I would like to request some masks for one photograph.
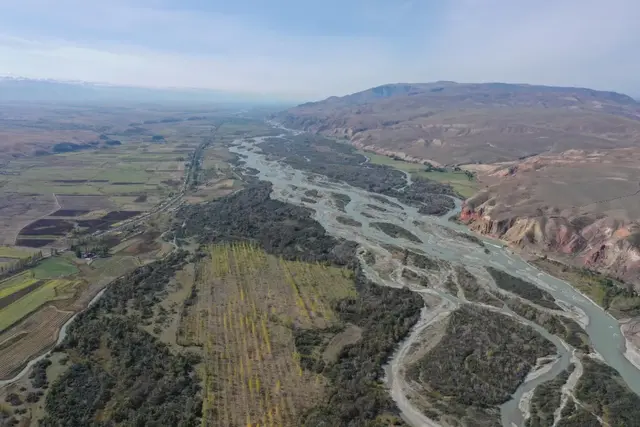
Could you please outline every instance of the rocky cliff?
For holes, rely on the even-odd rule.
[[[640,285],[640,223],[595,215],[588,215],[575,217],[546,214],[534,216],[524,216],[510,215],[503,212],[493,214],[499,201],[484,192],[466,201],[459,219],[466,223],[475,231],[504,241],[510,246],[541,255],[547,254],[574,266],[596,270],[629,283]]]

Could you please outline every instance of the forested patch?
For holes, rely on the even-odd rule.
[[[518,299],[508,299],[507,306],[517,314],[543,327],[550,333],[558,336],[572,346],[585,352],[590,352],[589,338],[587,333],[577,322],[559,315],[550,314],[529,305],[521,303]]]
[[[627,387],[620,375],[616,370],[599,361],[586,357],[582,359],[584,371],[575,389],[575,397],[584,404],[594,413],[601,417],[612,427],[624,427],[637,425],[640,418],[640,397]]]
[[[346,206],[351,200],[350,196],[344,194],[338,193],[331,193],[331,196],[337,208],[343,212],[345,212],[345,208]]]
[[[186,252],[178,251],[164,259],[138,269],[111,284],[100,301],[78,317],[68,328],[67,336],[59,348],[69,354],[72,364],[67,372],[52,385],[45,404],[47,415],[40,424],[45,427],[60,427],[120,425],[142,426],[169,425],[188,427],[199,425],[201,406],[199,381],[193,369],[199,359],[190,355],[173,355],[166,346],[138,327],[140,321],[158,300],[174,273],[184,265]],[[109,425],[100,419],[109,420]]]
[[[94,420],[97,411],[109,407],[110,419],[117,423],[136,425],[154,425],[197,426],[200,413],[201,403],[199,395],[200,384],[193,370],[198,361],[194,356],[172,355],[166,345],[161,344],[151,335],[138,328],[136,320],[107,316],[99,310],[91,310],[79,321],[74,323],[62,348],[70,352],[72,358],[78,360],[53,387],[46,401],[48,415],[43,422],[42,426],[73,426],[102,425]]]
[[[408,369],[409,376],[431,391],[432,396],[439,400],[446,397],[442,411],[459,411],[460,408],[473,407],[480,409],[494,407],[507,401],[523,381],[538,359],[556,352],[555,346],[530,327],[521,324],[509,317],[483,309],[465,305],[451,314],[445,337],[425,356]]]
[[[467,300],[481,303],[498,307],[502,307],[505,303],[489,291],[479,285],[475,276],[470,273],[462,266],[458,266],[455,268],[458,281],[458,284],[462,290]]]
[[[353,218],[342,216],[337,216],[335,220],[344,225],[355,227],[361,227],[362,225],[363,224],[358,221],[353,219]]]
[[[422,241],[415,235],[402,227],[392,223],[382,222],[371,222],[370,224],[371,226],[380,230],[391,237],[398,238],[403,238],[416,243],[422,243]]]
[[[321,372],[329,378],[331,384],[327,401],[308,412],[303,419],[304,425],[309,427],[332,425],[348,427],[386,425],[377,423],[382,415],[394,414],[398,416],[398,411],[387,390],[381,383],[384,376],[383,368],[399,341],[406,337],[418,319],[424,303],[418,295],[406,289],[396,289],[378,286],[367,280],[362,272],[358,272],[356,278],[357,298],[339,301],[334,308],[342,322],[354,324],[362,329],[362,336],[359,341],[342,349],[335,363],[324,366]],[[324,341],[320,334],[306,333],[303,340],[297,339],[296,343],[305,354],[313,354],[315,345],[321,345]]]
[[[178,213],[172,230],[177,239],[195,238],[197,242],[203,244],[229,242],[244,240],[256,243],[270,253],[282,256],[287,259],[297,259],[314,262],[323,261],[344,265],[355,263],[354,253],[356,244],[350,242],[340,241],[329,235],[319,223],[312,218],[312,210],[279,201],[270,198],[271,184],[261,182],[236,193],[218,200],[202,204],[183,207]]]
[[[486,267],[486,268],[494,280],[497,286],[500,288],[513,293],[543,307],[559,310],[561,309],[555,302],[555,298],[549,293],[539,288],[531,283],[490,266]]]
[[[435,259],[422,254],[417,253],[408,249],[404,249],[397,247],[387,246],[387,249],[393,253],[402,252],[402,265],[412,265],[419,268],[428,270],[439,271],[442,265],[444,267],[448,267],[449,263],[445,260]]]
[[[527,420],[524,427],[552,427],[554,423],[554,413],[561,403],[562,395],[562,387],[567,381],[575,366],[570,364],[569,369],[565,370],[553,379],[536,387],[530,405],[530,410],[531,416]]]

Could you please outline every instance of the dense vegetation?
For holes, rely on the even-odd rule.
[[[11,276],[36,265],[44,257],[42,251],[38,252],[23,258],[19,258],[14,261],[0,265],[0,279]]]
[[[348,242],[342,242],[328,235],[320,224],[313,219],[310,210],[269,198],[272,185],[261,182],[224,198],[195,206],[186,206],[179,211],[172,231],[178,239],[195,238],[198,243],[218,243],[248,240],[258,244],[270,253],[280,255],[288,259],[299,259],[307,261],[323,261],[346,265],[354,262],[353,256],[355,244]]]
[[[332,198],[337,208],[343,212],[345,212],[345,208],[346,206],[351,200],[350,196],[344,194],[338,193],[331,193]]]
[[[304,417],[303,424],[310,427],[331,425],[348,426],[383,426],[380,416],[399,413],[387,390],[380,385],[384,375],[383,366],[391,355],[397,343],[405,337],[418,319],[424,303],[418,295],[406,289],[396,289],[377,286],[366,279],[361,271],[356,276],[356,286],[359,297],[338,302],[334,308],[343,323],[351,323],[362,328],[362,338],[356,343],[342,349],[336,362],[322,367],[321,371],[328,377],[331,383],[328,397],[325,402],[309,411]],[[313,336],[306,334],[306,340],[296,340],[300,353],[312,354],[314,345],[321,345],[323,341],[320,335]]]
[[[463,292],[466,299],[470,301],[477,302],[498,307],[502,307],[505,303],[489,291],[481,287],[478,283],[476,278],[463,267],[459,266],[455,268],[458,281],[457,282]]]
[[[338,301],[333,308],[343,325],[350,323],[362,328],[362,337],[357,343],[349,345],[341,350],[335,362],[327,363],[317,356],[330,337],[340,331],[340,327],[317,331],[295,331],[295,340],[302,367],[326,375],[330,381],[330,389],[326,401],[304,414],[303,424],[309,426],[332,425],[351,426],[376,425],[382,415],[397,414],[397,408],[380,383],[384,374],[382,368],[394,349],[397,342],[406,336],[419,317],[423,302],[421,298],[410,291],[387,288],[374,285],[359,272],[356,276],[357,297]],[[335,263],[355,265],[355,244],[348,242],[342,242],[327,235],[306,209],[269,199],[270,185],[259,183],[231,196],[192,209],[186,208],[179,214],[174,231],[178,238],[196,237],[200,243],[242,240],[256,241],[269,252],[291,258],[312,261],[321,260]]]
[[[520,324],[510,317],[479,308],[464,305],[451,314],[445,335],[437,345],[425,356],[408,369],[409,376],[433,392],[429,394],[440,403],[442,411],[463,416],[469,407],[477,409],[490,409],[507,401],[523,381],[538,359],[556,352],[555,346],[531,328]]]
[[[315,135],[304,134],[281,138],[268,138],[260,146],[264,152],[274,158],[278,158],[296,169],[304,170],[326,176],[332,180],[345,182],[356,187],[395,198],[403,202],[418,207],[421,213],[432,215],[443,215],[454,207],[454,201],[450,198],[456,194],[449,185],[418,177],[414,178],[412,183],[408,188],[405,173],[388,166],[367,163],[366,158],[349,145],[337,143],[331,140]],[[388,199],[382,203],[399,206]]]
[[[616,370],[596,360],[586,357],[582,359],[584,371],[575,389],[575,397],[584,404],[594,413],[603,418],[606,423],[613,427],[625,427],[638,425],[640,418],[640,397],[628,388]]]
[[[556,305],[554,297],[549,293],[537,287],[531,283],[490,266],[486,268],[494,280],[497,286],[500,288],[513,293],[543,307],[560,310],[560,307]]]
[[[337,216],[336,219],[339,223],[349,226],[356,227],[361,227],[362,223],[349,217],[339,216]]]
[[[371,222],[370,224],[371,226],[380,230],[386,234],[392,237],[397,238],[403,238],[416,243],[423,243],[419,238],[409,231],[399,226],[392,223],[382,222]]]
[[[550,333],[558,336],[574,347],[586,352],[590,352],[589,339],[588,335],[578,323],[571,319],[558,315],[547,313],[527,304],[524,304],[515,299],[508,299],[507,306],[517,314],[543,327]]]
[[[140,268],[116,281],[107,289],[102,299],[84,313],[69,327],[66,338],[59,349],[69,353],[72,366],[52,386],[46,400],[47,415],[40,424],[45,427],[99,426],[120,424],[133,426],[170,425],[189,427],[199,425],[201,407],[199,382],[193,370],[198,359],[191,355],[172,354],[166,346],[138,327],[141,316],[146,317],[175,272],[184,265],[186,253],[178,250],[164,259]],[[107,409],[112,424],[106,424],[95,417]]]
[[[434,259],[422,254],[419,254],[413,251],[406,249],[403,250],[402,263],[404,265],[412,265],[419,268],[428,270],[439,271],[442,265],[448,267],[448,262],[444,260],[438,260]]]
[[[596,417],[591,413],[581,408],[575,413],[565,419],[564,417],[558,422],[557,427],[602,427],[602,425]],[[629,424],[627,425],[620,425],[622,427],[632,426],[636,424]]]
[[[565,384],[574,368],[574,365],[570,365],[568,370],[565,370],[553,379],[536,387],[530,405],[531,417],[525,422],[525,427],[552,427],[554,423],[554,412],[560,406],[562,396],[561,387]]]
[[[611,313],[615,318],[619,319],[635,317],[640,315],[640,297],[634,289],[632,284],[623,282],[589,269],[569,266],[547,258],[538,258],[532,262],[538,267],[546,271],[553,276],[561,278],[569,282],[578,289],[592,298],[600,306]]]

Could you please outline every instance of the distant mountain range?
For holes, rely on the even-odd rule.
[[[0,102],[22,101],[36,102],[101,103],[107,102],[148,103],[164,103],[168,102],[209,104],[217,103],[252,104],[286,104],[280,100],[267,96],[202,89],[144,88],[140,87],[111,85],[79,81],[63,81],[47,79],[33,79],[14,77],[0,77]]]
[[[389,84],[341,97],[331,97],[319,102],[306,103],[278,114],[274,118],[289,127],[335,136],[348,138],[356,146],[373,151],[441,164],[491,162],[516,159],[546,152],[558,152],[573,148],[610,148],[636,144],[640,136],[640,103],[627,95],[583,88],[542,86],[496,83],[465,84],[445,81],[414,84]]]

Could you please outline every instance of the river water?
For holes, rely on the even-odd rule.
[[[315,211],[314,218],[319,221],[329,234],[355,241],[365,247],[383,250],[382,245],[390,244],[423,252],[429,256],[464,265],[468,270],[486,283],[490,282],[484,266],[493,266],[533,283],[552,294],[555,298],[582,315],[582,322],[595,350],[607,363],[618,371],[632,390],[640,395],[640,372],[624,356],[625,344],[617,321],[567,283],[538,270],[513,252],[494,241],[481,237],[490,251],[486,254],[483,248],[457,236],[455,232],[470,232],[464,226],[449,221],[450,217],[457,214],[460,209],[460,201],[456,200],[456,208],[446,216],[436,217],[419,214],[417,208],[406,205],[398,200],[389,197],[399,208],[379,203],[367,191],[342,183],[331,182],[327,178],[294,169],[277,161],[269,161],[255,146],[264,138],[255,138],[254,144],[238,139],[230,150],[241,156],[248,167],[258,170],[260,179],[273,183],[273,198],[311,208]],[[537,325],[527,322],[557,346],[559,357],[550,370],[536,378],[521,385],[511,400],[501,407],[502,422],[505,427],[519,426],[523,425],[523,413],[518,407],[521,397],[538,385],[553,378],[569,366],[572,349],[557,337],[551,335]],[[369,224],[374,221],[388,222],[401,226],[420,238],[423,243],[414,243],[404,239],[391,237]],[[339,211],[330,198],[330,192],[345,194],[352,198],[343,212]],[[316,190],[324,196],[315,205],[301,201],[306,190]],[[349,216],[361,223],[361,227],[347,226],[337,221],[336,216]],[[368,208],[368,204],[385,208],[387,212],[379,212]],[[386,285],[395,286],[399,284],[386,281]],[[361,214],[375,215],[375,220]]]

